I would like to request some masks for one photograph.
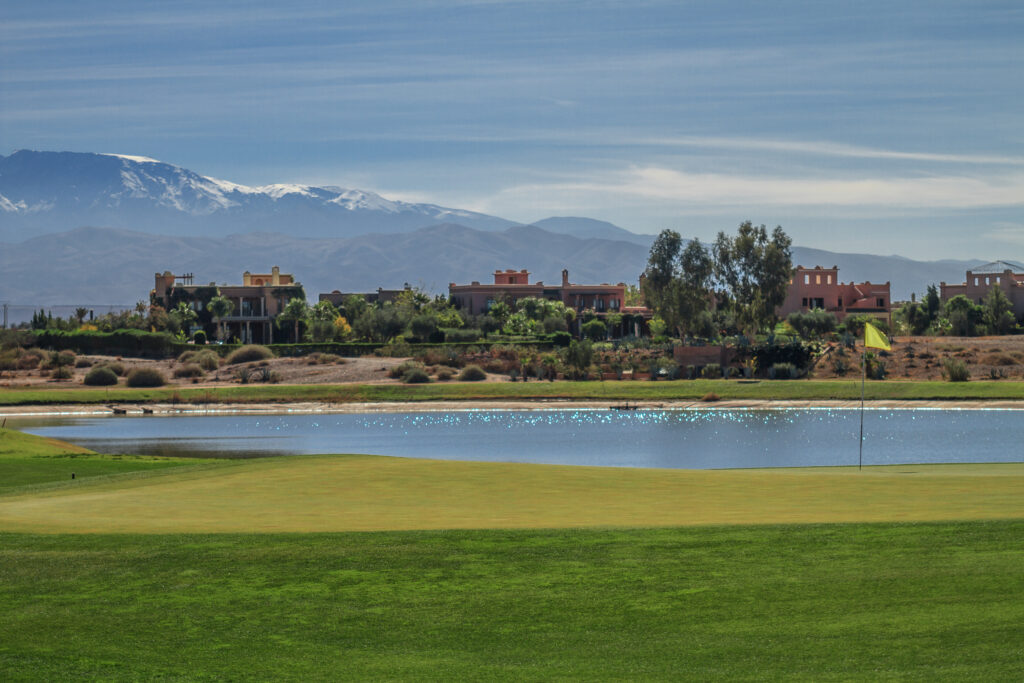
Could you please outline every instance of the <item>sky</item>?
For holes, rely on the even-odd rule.
[[[453,0],[291,2],[4,2],[0,12],[0,155],[24,149],[144,155],[248,186],[289,182],[357,188],[400,199],[481,211],[524,223],[550,216],[588,216],[646,234],[666,228],[707,240],[745,220],[783,227],[801,247],[925,258],[1024,259],[1024,3],[1013,1],[764,2]]]

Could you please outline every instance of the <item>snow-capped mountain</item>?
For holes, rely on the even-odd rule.
[[[501,230],[516,223],[501,218],[439,206],[389,200],[374,193],[352,189],[286,184],[251,187],[205,176],[183,168],[145,157],[126,155],[22,150],[0,159],[0,241],[13,241],[87,225],[132,229],[146,232],[219,236],[240,232],[275,231],[303,237],[345,237],[374,232],[405,232],[438,223],[455,223],[482,230]]]

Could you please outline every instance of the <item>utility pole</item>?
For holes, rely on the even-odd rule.
[[[8,308],[9,304],[4,302],[3,307],[3,325],[2,329],[7,329],[8,319]]]

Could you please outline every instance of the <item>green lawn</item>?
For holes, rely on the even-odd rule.
[[[103,455],[63,442],[34,436],[7,429],[0,429],[0,495],[40,485],[62,483],[68,487],[79,484],[83,479],[131,473],[151,472],[187,464],[196,466],[197,460],[125,455]]]
[[[1024,521],[904,525],[812,525],[651,529],[406,532],[262,535],[0,535],[0,676],[5,680],[132,680],[593,679],[1019,680],[1024,663]]]
[[[102,389],[76,387],[18,388],[0,388],[0,405],[127,403],[167,402],[203,403],[220,402],[236,403],[316,401],[336,403],[446,400],[563,399],[623,401],[699,400],[710,392],[727,399],[855,400],[861,397],[861,383],[851,380],[762,381],[758,383],[741,383],[735,380],[567,382],[433,383],[426,385],[379,384],[361,385],[252,385],[207,389],[177,388],[143,389],[116,388]],[[869,400],[1024,400],[1024,382],[1006,381],[975,381],[962,383],[893,380],[867,382],[866,395]]]

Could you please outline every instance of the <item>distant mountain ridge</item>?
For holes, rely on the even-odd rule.
[[[455,222],[483,230],[502,230],[516,222],[471,211],[389,200],[374,193],[360,190],[292,184],[280,184],[252,187],[201,175],[178,166],[139,156],[68,152],[41,152],[22,150],[0,159],[0,240],[13,241],[36,235],[92,225],[164,233],[225,236],[232,233],[268,231],[285,232],[306,237],[349,237],[370,232],[404,232],[439,223]]]
[[[262,271],[276,265],[296,276],[314,301],[318,293],[333,291],[375,291],[378,287],[397,288],[408,282],[434,293],[447,293],[448,283],[490,282],[495,269],[530,269],[532,281],[558,282],[562,268],[567,268],[573,283],[636,283],[647,262],[649,245],[595,238],[586,239],[551,233],[534,226],[513,226],[499,232],[486,232],[454,224],[442,224],[404,234],[370,234],[338,239],[304,239],[275,233],[254,233],[224,237],[170,236],[107,228],[84,228],[40,236],[16,244],[0,244],[0,301],[35,306],[145,301],[156,272],[195,273],[196,282],[239,283],[243,270]],[[841,280],[891,282],[894,299],[908,299],[912,291],[922,295],[928,283],[961,282],[967,269],[980,261],[917,262],[902,258],[840,253],[797,247],[793,251],[793,264],[839,266]]]

